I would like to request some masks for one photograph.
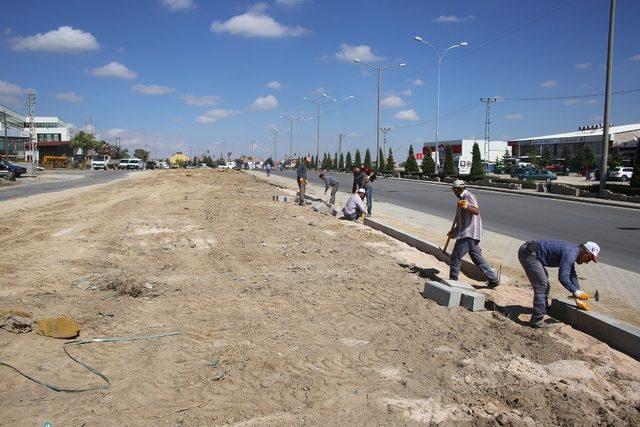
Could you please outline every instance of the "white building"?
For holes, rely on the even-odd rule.
[[[58,117],[34,117],[36,139],[38,150],[32,150],[29,143],[25,148],[25,158],[28,160],[35,160],[40,163],[42,150],[48,152],[45,154],[59,154],[59,150],[65,151],[71,138],[71,128]],[[20,133],[23,136],[30,136],[30,131],[31,117],[25,117],[24,128]]]
[[[504,156],[505,150],[512,152],[506,141],[489,141],[487,147],[484,139],[456,139],[458,140],[439,141],[439,157],[441,162],[444,162],[446,146],[451,146],[454,157],[459,157],[471,159],[472,155],[473,146],[476,142],[479,146],[483,162],[494,163]],[[435,142],[425,142],[423,148],[423,153],[426,153],[427,147],[431,150],[434,157]]]

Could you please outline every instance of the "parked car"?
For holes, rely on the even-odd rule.
[[[129,158],[127,159],[121,159],[118,165],[118,169],[125,170],[123,169],[130,170],[144,170],[144,163],[141,159],[133,158]]]
[[[14,177],[19,177],[23,174],[27,174],[27,170],[26,168],[11,162],[5,159],[3,159],[0,163],[0,170],[6,170],[13,174]]]
[[[611,169],[608,173],[608,178],[612,180],[620,180],[624,182],[628,181],[632,178],[633,172],[633,167],[627,167],[619,166]]]
[[[557,179],[557,175],[554,173],[547,170],[539,170],[536,169],[532,170],[528,170],[516,177],[524,181],[542,181],[549,182]]]
[[[104,155],[94,155],[91,161],[91,169],[95,170],[100,169],[107,170],[109,166],[110,160],[110,156]]]

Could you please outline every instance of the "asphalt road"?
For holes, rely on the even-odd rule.
[[[77,172],[79,176],[67,179],[61,179],[49,180],[43,177],[43,182],[27,182],[32,179],[34,178],[18,178],[19,185],[12,186],[0,187],[0,201],[59,191],[104,183],[117,179],[126,177],[131,172],[117,171],[87,171]]]
[[[522,195],[514,195],[473,188],[472,192],[478,197],[485,229],[523,240],[556,239],[579,243],[588,240],[596,241],[602,248],[600,259],[604,263],[640,273],[640,211],[633,209],[604,206]],[[455,197],[448,186],[388,179],[380,179],[375,182],[374,199],[445,218],[452,219],[455,207]],[[352,175],[338,174],[342,190],[351,191]],[[311,182],[321,184],[316,173],[310,173],[309,177]],[[284,171],[275,173],[295,178],[295,171]],[[375,202],[373,213],[375,217]]]

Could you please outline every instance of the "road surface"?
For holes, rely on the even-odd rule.
[[[576,202],[497,192],[486,190],[472,189],[473,193],[478,196],[484,227],[488,230],[520,239],[524,241],[538,239],[559,239],[577,243],[589,240],[597,242],[602,248],[600,260],[605,263],[638,273],[640,273],[640,263],[638,259],[640,252],[640,212],[634,209],[603,206]],[[380,179],[375,182],[374,199],[445,218],[452,218],[455,207],[455,198],[448,186],[388,179]],[[351,191],[352,176],[347,174],[337,174],[342,191]],[[309,173],[310,182],[320,184],[318,173]],[[279,175],[295,178],[295,172],[291,171],[274,172]],[[373,213],[375,217],[375,202]]]
[[[61,173],[55,173],[59,171],[48,171],[40,178],[17,178],[18,184],[13,186],[0,187],[0,201],[24,197],[82,187],[92,185],[105,183],[113,180],[127,177],[132,172],[115,170],[117,171],[77,171]],[[57,175],[64,175],[69,177],[57,179]],[[37,179],[39,181],[31,182],[29,180]]]

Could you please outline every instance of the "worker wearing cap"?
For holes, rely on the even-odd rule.
[[[365,214],[366,208],[363,202],[366,194],[366,190],[362,188],[355,193],[350,196],[347,201],[342,211],[343,211],[344,219],[352,220],[356,220]]]
[[[479,207],[476,197],[466,188],[465,183],[461,180],[453,181],[452,190],[459,200],[457,205],[456,216],[453,226],[447,236],[456,240],[450,259],[450,270],[449,277],[453,280],[458,280],[462,259],[468,252],[474,264],[478,266],[488,281],[488,288],[494,288],[499,285],[499,280],[496,273],[483,257],[479,244],[483,234],[483,230]]]
[[[548,296],[550,288],[546,267],[558,267],[558,278],[561,283],[575,298],[577,307],[584,310],[591,310],[587,302],[590,296],[581,290],[575,268],[575,264],[584,264],[592,261],[597,262],[600,249],[596,243],[588,242],[578,245],[558,240],[541,240],[525,242],[518,251],[518,258],[534,290],[533,307],[533,313],[530,323],[532,327],[537,328],[545,326],[543,319],[546,313],[548,302]]]
[[[322,172],[319,177],[325,184],[325,195],[330,188],[332,189],[331,192],[329,204],[332,205],[335,203],[336,194],[339,188],[339,182],[334,176],[326,175]]]
[[[296,172],[299,189],[299,204],[304,205],[307,181],[307,164],[309,161],[309,157],[304,157],[299,163]]]

